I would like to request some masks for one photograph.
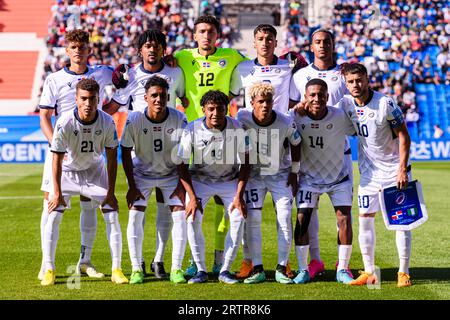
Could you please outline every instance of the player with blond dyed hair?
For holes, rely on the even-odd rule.
[[[249,284],[260,283],[266,281],[262,260],[262,239],[261,228],[262,208],[267,191],[271,193],[275,206],[278,236],[278,261],[275,277],[277,282],[284,284],[294,283],[286,273],[286,266],[288,262],[292,241],[292,226],[291,213],[293,200],[298,188],[297,175],[300,167],[299,158],[299,146],[301,139],[295,124],[290,116],[273,109],[273,101],[274,89],[270,84],[258,82],[249,88],[249,93],[253,109],[240,109],[236,117],[247,131],[250,140],[252,169],[249,181],[245,191],[245,199],[248,211],[246,222],[246,240],[253,265],[253,273],[243,281]],[[290,153],[292,151],[292,162]]]

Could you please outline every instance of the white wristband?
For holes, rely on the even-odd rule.
[[[297,162],[292,162],[291,171],[293,173],[298,174],[300,170],[300,162],[296,161]]]

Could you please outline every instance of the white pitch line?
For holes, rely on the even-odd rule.
[[[34,196],[0,196],[0,200],[9,200],[26,199],[39,199],[43,198],[43,195],[38,195]],[[116,194],[116,198],[117,197],[125,196],[127,194]]]

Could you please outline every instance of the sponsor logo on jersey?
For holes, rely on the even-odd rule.
[[[208,146],[207,145],[209,141],[207,140],[203,140],[202,138],[201,142],[202,141],[204,146]]]
[[[227,60],[226,59],[222,59],[218,61],[218,65],[222,68],[226,67],[227,63]]]
[[[319,129],[319,124],[317,123],[312,123],[311,126],[311,128],[315,129]]]
[[[262,73],[269,73],[271,70],[270,66],[262,66],[264,67],[260,67],[262,68],[260,69]]]
[[[196,63],[196,60],[192,60],[192,62],[191,60],[192,66]]]
[[[301,127],[303,129],[305,129],[306,125],[304,124],[302,124]]]
[[[276,67],[274,67],[273,70],[275,73],[280,73],[281,71],[281,69]]]
[[[83,133],[91,134],[89,133],[91,133],[91,129],[89,128],[83,128]]]
[[[395,199],[395,203],[398,205],[399,205],[403,204],[406,200],[406,194],[404,192],[400,192],[396,197]]]
[[[369,118],[373,118],[375,114],[373,113],[375,112],[370,112],[368,115]]]
[[[202,67],[205,68],[210,68],[210,62],[206,61],[205,61],[203,62],[202,63]]]
[[[74,132],[73,132],[75,136],[77,136],[79,132],[78,130],[74,130]]]
[[[311,79],[311,77],[309,76],[307,76],[307,81],[310,81]]]
[[[145,128],[143,130],[144,134],[147,134],[148,130],[149,129]]]
[[[335,75],[331,77],[332,82],[333,81],[337,81],[338,79],[339,78]]]
[[[364,109],[356,109],[356,113],[358,117],[360,117],[364,115]]]
[[[95,131],[95,135],[100,135],[102,132],[102,130],[100,129]]]
[[[168,134],[170,134],[175,130],[173,128],[169,128],[167,131]]]
[[[154,127],[153,128],[153,132],[160,132],[161,131],[161,127],[157,126],[156,126]]]
[[[331,130],[333,128],[333,124],[331,123],[327,125],[326,128],[326,129]]]

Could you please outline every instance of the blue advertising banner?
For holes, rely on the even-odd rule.
[[[450,161],[450,139],[424,139],[422,140],[411,141],[410,156],[411,161]],[[358,137],[350,137],[350,142],[352,154],[352,160],[357,162],[358,158]]]
[[[46,154],[48,150],[48,143],[44,142],[0,142],[0,163],[40,163],[45,161]]]
[[[416,228],[425,222],[428,218],[427,212],[423,198],[422,190],[420,182],[416,180],[409,182],[407,188],[404,190],[398,190],[395,186],[384,189],[379,193],[383,216],[383,219],[388,230],[410,230]]]

